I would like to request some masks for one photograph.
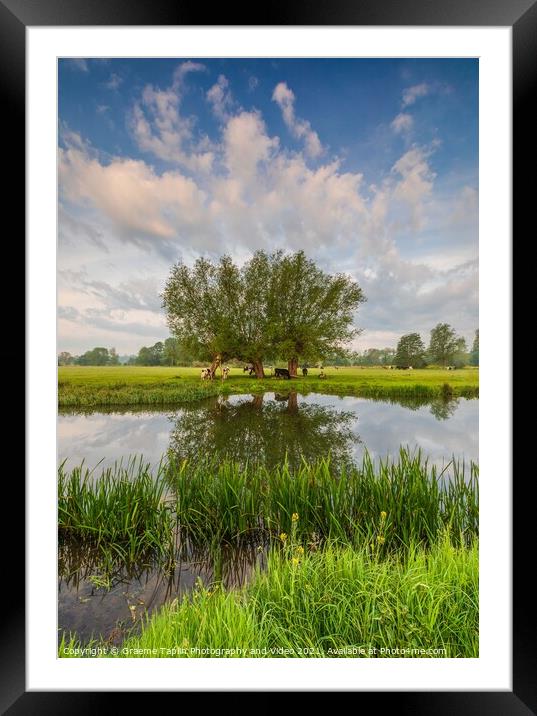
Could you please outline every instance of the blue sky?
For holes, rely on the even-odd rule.
[[[168,335],[159,295],[173,262],[230,253],[241,263],[257,248],[304,250],[328,271],[349,273],[360,283],[368,299],[357,315],[357,325],[363,329],[355,348],[394,346],[402,333],[418,330],[426,342],[435,323],[447,321],[470,341],[478,322],[478,60],[467,59],[176,59],[65,59],[59,61],[59,253],[58,257],[59,349],[79,353],[95,345],[114,346],[121,353],[131,353]]]

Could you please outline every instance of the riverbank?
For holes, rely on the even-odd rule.
[[[367,456],[360,465],[334,473],[328,459],[290,469],[287,465],[271,468],[222,461],[162,462],[156,473],[138,460],[108,469],[99,475],[77,468],[69,472],[59,466],[59,544],[92,556],[91,575],[102,589],[110,589],[122,566],[136,560],[160,565],[164,575],[175,569],[182,542],[216,564],[235,555],[247,557],[253,569],[244,586],[225,589],[221,568],[183,597],[166,603],[149,617],[135,621],[115,653],[108,636],[99,636],[83,644],[75,632],[60,635],[59,656],[137,656],[384,657],[474,657],[478,655],[478,467],[472,464],[468,475],[456,468],[448,481],[418,453],[401,450],[398,460],[375,465]],[[78,568],[71,563],[70,575]]]
[[[319,378],[320,370],[312,368],[307,376],[289,380],[283,380],[268,376],[263,379],[250,378],[239,369],[232,369],[229,378],[224,381],[218,377],[212,382],[200,380],[200,369],[180,367],[142,367],[132,366],[90,367],[68,366],[58,368],[58,403],[60,407],[87,408],[106,406],[150,405],[172,406],[221,395],[261,393],[266,391],[283,392],[293,389],[301,393],[315,392],[336,395],[357,396],[382,399],[393,397],[424,398],[479,397],[479,369],[468,368],[452,371],[439,369],[391,370],[380,368],[324,368],[325,378]]]
[[[365,548],[360,550],[330,545],[318,552],[308,551],[296,543],[283,550],[270,552],[266,571],[256,571],[251,582],[241,590],[225,591],[218,584],[200,585],[190,596],[166,605],[145,622],[140,633],[128,637],[119,648],[98,640],[82,645],[74,635],[63,635],[58,651],[60,658],[85,656],[165,658],[176,657],[277,657],[454,658],[474,658],[479,656],[478,583],[478,542],[464,548],[454,548],[445,538],[428,550],[417,544],[412,545],[404,557],[379,558],[376,552]]]

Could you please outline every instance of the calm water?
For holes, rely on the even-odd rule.
[[[210,399],[173,410],[119,410],[85,413],[61,412],[58,421],[58,454],[60,461],[67,460],[67,467],[84,463],[89,467],[106,466],[134,454],[142,454],[147,461],[156,464],[170,452],[180,458],[211,454],[241,461],[261,461],[269,465],[281,462],[286,457],[290,463],[316,459],[329,453],[337,464],[361,460],[366,448],[374,459],[397,456],[400,445],[419,446],[432,463],[443,467],[453,456],[462,461],[478,461],[478,400],[461,399],[428,403],[375,401],[354,397],[342,397],[313,394],[305,396],[290,392],[286,394],[245,395]],[[59,629],[77,631],[82,641],[101,634],[115,644],[120,641],[128,629],[137,627],[142,615],[193,589],[200,578],[205,585],[214,580],[222,580],[225,586],[244,584],[256,563],[263,565],[266,556],[264,547],[211,555],[194,552],[188,544],[178,545],[176,559],[168,571],[146,564],[128,571],[122,566],[112,575],[110,584],[104,587],[96,578],[102,571],[91,553],[78,551],[72,544],[63,544],[59,556]]]
[[[147,461],[156,464],[170,450],[179,457],[196,457],[207,453],[230,457],[238,461],[261,460],[269,465],[281,462],[285,456],[292,462],[300,461],[301,455],[310,460],[330,453],[335,461],[360,461],[366,448],[373,458],[397,457],[400,445],[420,446],[431,462],[441,466],[453,456],[464,461],[478,460],[478,400],[459,399],[429,403],[376,401],[355,397],[342,397],[314,394],[307,395],[267,393],[261,396],[244,395],[208,399],[173,410],[149,410],[101,411],[84,414],[61,411],[58,421],[58,453],[60,462],[67,458],[67,467],[85,462],[88,467],[111,465],[130,454],[142,454]]]

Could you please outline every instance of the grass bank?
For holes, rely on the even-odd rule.
[[[228,593],[217,586],[199,587],[191,596],[165,606],[148,620],[140,634],[127,639],[115,655],[106,644],[95,642],[82,646],[75,636],[63,636],[59,648],[59,656],[178,657],[434,657],[478,657],[478,541],[466,548],[455,548],[446,537],[427,550],[422,546],[411,544],[405,556],[380,557],[366,548],[354,549],[328,545],[321,551],[310,551],[298,541],[281,550],[271,550],[266,571],[258,571],[248,586]]]
[[[140,405],[176,405],[222,394],[237,394],[287,390],[291,387],[301,393],[316,392],[339,395],[353,395],[373,398],[406,397],[410,398],[467,397],[478,397],[479,370],[475,368],[448,371],[439,369],[403,370],[387,370],[380,368],[325,368],[326,379],[319,379],[319,369],[310,369],[309,375],[288,381],[268,376],[264,379],[252,379],[239,369],[232,369],[228,380],[201,381],[199,368],[173,367],[139,367],[135,366],[89,367],[67,366],[58,369],[58,400],[61,407],[86,407]]]

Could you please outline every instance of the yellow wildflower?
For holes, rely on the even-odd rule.
[[[384,536],[382,535],[378,535],[377,537],[377,541],[380,545],[384,544],[385,540]]]
[[[297,513],[293,513],[292,516],[292,522],[297,522],[299,519],[299,514]]]
[[[297,557],[293,557],[292,560],[291,559],[293,565],[298,565],[299,563],[299,558]]]
[[[302,546],[298,546],[296,549],[296,552],[301,555],[305,554],[304,553],[304,548]]]
[[[381,511],[380,516],[382,521],[384,521],[386,519],[387,515],[386,511]]]
[[[287,539],[287,534],[283,532],[279,535],[280,540],[281,540],[284,544]]]

